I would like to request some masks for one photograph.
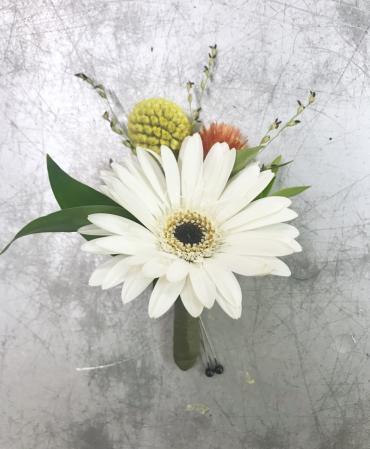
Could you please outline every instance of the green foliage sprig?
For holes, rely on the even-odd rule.
[[[262,147],[261,149],[265,148],[279,136],[285,129],[295,126],[302,122],[298,118],[305,110],[306,108],[314,103],[316,96],[316,92],[310,91],[306,104],[303,103],[297,99],[298,107],[295,113],[285,124],[281,126],[281,122],[277,117],[274,121],[269,127],[267,133],[262,137],[258,146]]]
[[[202,101],[205,93],[210,81],[212,81],[216,66],[218,50],[217,49],[217,44],[209,47],[208,60],[207,65],[204,66],[203,72],[203,76],[199,86],[196,86],[194,82],[190,81],[187,82],[186,87],[188,95],[187,98],[188,102],[191,121],[193,126],[201,123],[200,116],[202,109]],[[196,98],[197,102],[197,106],[194,110],[193,105],[194,96]]]
[[[237,152],[236,158],[233,170],[233,174],[235,174],[245,167],[249,163],[263,150],[277,138],[286,129],[296,126],[302,122],[298,118],[307,108],[315,102],[316,96],[316,92],[310,91],[306,104],[297,99],[298,107],[294,115],[281,126],[282,122],[277,117],[269,127],[265,135],[261,139],[258,145],[254,147],[247,147]]]
[[[109,122],[112,131],[119,135],[123,138],[122,143],[129,148],[133,150],[134,146],[128,136],[128,131],[126,126],[117,116],[113,109],[111,102],[113,97],[115,103],[118,103],[119,108],[123,109],[117,98],[114,93],[107,89],[105,87],[102,83],[98,83],[97,81],[83,73],[78,73],[74,75],[81,79],[92,87],[96,91],[98,95],[106,101],[109,108],[102,116],[105,120]]]

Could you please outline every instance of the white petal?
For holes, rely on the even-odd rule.
[[[139,196],[128,189],[122,182],[117,179],[103,179],[105,181],[115,201],[127,210],[133,215],[144,225],[151,230],[155,227],[156,219],[150,212],[146,207]]]
[[[204,179],[203,199],[205,202],[210,201],[212,202],[218,199],[223,191],[229,178],[234,165],[236,153],[234,148],[231,151],[226,143],[216,143],[209,151],[204,161],[203,175]]]
[[[273,237],[282,237],[292,239],[294,239],[299,236],[299,232],[297,228],[288,224],[284,223],[277,223],[271,225],[247,231],[250,235],[258,236]],[[235,232],[240,232],[238,231],[232,231]]]
[[[172,207],[176,208],[180,206],[180,192],[181,194],[180,185],[180,175],[178,165],[175,157],[172,151],[166,146],[161,146],[161,156],[162,164],[165,176],[167,191]]]
[[[91,225],[87,225],[78,229],[78,232],[81,234],[86,235],[99,236],[103,236],[112,235],[111,233],[98,227],[99,226]]]
[[[182,202],[184,207],[194,206],[201,195],[201,187],[203,183],[203,151],[202,142],[199,134],[197,133],[192,136],[185,138],[181,147],[179,157],[179,161],[181,173],[181,188]]]
[[[159,197],[165,202],[165,179],[163,174],[157,162],[150,153],[149,153],[144,149],[138,147],[136,150],[138,160],[143,171],[150,184]]]
[[[240,285],[235,276],[231,271],[226,268],[224,268],[222,264],[214,259],[211,259],[204,264],[204,266],[208,273],[215,284],[218,291],[226,301],[231,303],[233,306],[237,307],[241,306],[242,296]]]
[[[144,177],[146,180],[146,178],[143,171],[142,170],[139,162],[137,156],[130,152],[131,153],[126,153],[124,160],[124,164],[130,172],[131,173],[136,176]]]
[[[281,260],[275,257],[251,256],[242,256],[234,254],[224,254],[220,253],[215,258],[235,273],[247,276],[262,276],[266,275],[289,276],[291,275],[289,267]]]
[[[257,276],[266,275],[271,273],[271,266],[263,258],[244,256],[233,254],[219,253],[215,258],[231,271],[235,273],[240,274],[246,276]]]
[[[132,175],[139,178],[151,188],[158,198],[162,199],[162,190],[160,190],[160,194],[158,194],[157,189],[153,188],[152,184],[150,180],[146,175],[139,162],[139,158],[130,153],[128,158],[126,158],[125,165]],[[144,151],[151,154],[155,160],[161,163],[160,159],[158,155],[153,153],[151,150],[145,149]],[[158,164],[153,167],[156,172],[158,169]],[[159,173],[160,179],[163,173]]]
[[[139,269],[135,269],[128,274],[122,288],[122,292],[121,294],[122,298],[122,302],[125,304],[131,301],[141,294],[151,283],[154,279],[143,276]]]
[[[100,171],[100,175],[103,179],[104,178],[111,180],[116,180],[118,179],[115,173],[111,170],[102,170]]]
[[[190,282],[189,277],[185,283],[184,287],[181,293],[181,299],[186,309],[191,316],[196,317],[200,316],[203,310],[203,306],[201,302],[197,298]]]
[[[185,283],[185,279],[177,282],[169,282],[164,276],[158,279],[150,298],[148,310],[149,316],[152,318],[157,318],[166,313],[169,309],[174,303],[180,294],[183,288]]]
[[[240,305],[236,305],[232,304],[227,300],[225,298],[219,291],[217,291],[216,296],[216,300],[217,302],[227,315],[228,314],[231,318],[235,319],[239,319],[241,317],[241,313],[242,309],[241,304]]]
[[[161,157],[154,151],[150,149],[146,148],[145,149],[146,151],[151,154],[156,161],[161,165],[162,161],[161,163]]]
[[[276,213],[290,206],[292,201],[287,198],[281,197],[268,197],[257,200],[253,202],[247,207],[242,211],[238,213],[224,223],[222,227],[223,230],[227,230],[239,227],[247,223]]]
[[[152,258],[145,263],[142,268],[142,271],[144,275],[149,277],[158,278],[166,274],[168,267],[171,262],[171,259],[163,256],[159,254],[155,254]]]
[[[102,191],[103,187],[104,187],[104,191],[106,195],[117,203],[117,204],[123,206],[121,207],[125,207],[120,202],[120,198],[112,188],[108,187],[108,185],[105,185],[100,187]],[[102,180],[104,181],[103,177]]]
[[[265,261],[270,265],[271,269],[270,275],[282,276],[287,277],[291,275],[291,272],[288,266],[281,260],[277,258],[271,257],[270,257]]]
[[[275,257],[251,256],[243,256],[227,254],[218,254],[216,259],[220,259],[232,272],[246,276],[270,275],[283,276],[287,277],[291,275],[289,267],[281,260]],[[260,268],[262,272],[258,272]]]
[[[154,242],[155,240],[154,235],[143,226],[133,221],[123,217],[112,214],[98,213],[96,214],[90,214],[87,219],[96,226],[113,234],[124,235],[128,234],[134,237]]]
[[[248,165],[236,175],[232,177],[221,197],[220,202],[226,202],[240,196],[246,192],[254,186],[258,178],[260,173],[260,169],[257,163],[252,163]]]
[[[291,241],[288,242],[271,238],[260,237],[260,238],[249,236],[247,232],[242,233],[236,233],[229,235],[225,238],[225,244],[219,251],[234,254],[256,256],[282,256],[292,254],[295,250]]]
[[[133,255],[129,256],[126,257],[126,261],[127,265],[131,266],[131,267],[140,265],[141,268],[143,265],[155,255],[155,254],[154,250],[153,252],[145,253],[137,255]]]
[[[215,300],[216,294],[216,289],[215,284],[210,277],[207,272],[202,265],[196,264],[192,264],[189,274],[190,281],[195,293],[199,300],[205,307],[210,308],[213,306]]]
[[[260,194],[274,177],[274,174],[271,170],[267,170],[260,173],[258,177],[253,186],[247,189],[241,185],[241,193],[233,198],[224,198],[224,195],[221,196],[219,202],[219,212],[217,216],[218,220],[222,222],[227,220],[244,208]]]
[[[109,260],[97,267],[91,275],[89,281],[89,285],[92,286],[98,286],[102,284],[105,278],[109,272],[116,264],[120,262],[123,258],[122,256],[116,256],[109,259]]]
[[[110,198],[114,200],[114,198],[113,198],[109,189],[106,185],[100,185],[99,188],[100,192],[104,194]]]
[[[86,242],[81,246],[81,250],[84,251],[96,254],[106,255],[110,255],[113,253],[112,252],[108,250],[101,247],[102,246],[97,245],[97,240],[101,240],[99,239],[95,239],[90,241]]]
[[[139,197],[141,201],[146,207],[153,215],[159,215],[164,202],[158,197],[152,188],[148,183],[144,176],[139,173],[133,174],[127,168],[120,165],[114,162],[111,166],[114,171],[122,184],[126,186],[131,192]]]
[[[130,267],[127,263],[126,258],[122,258],[122,260],[120,261],[111,268],[105,277],[102,283],[102,289],[108,289],[116,286],[124,281],[130,268]]]
[[[179,281],[183,279],[188,275],[190,268],[191,264],[183,259],[177,258],[172,261],[172,262],[168,267],[166,273],[167,280],[171,282],[175,282]]]
[[[296,212],[288,208],[286,208],[274,214],[269,215],[265,217],[260,218],[244,224],[232,230],[236,232],[241,232],[261,228],[261,231],[265,227],[275,224],[284,222],[289,221],[294,219],[298,216]]]
[[[142,240],[128,236],[110,236],[99,238],[94,240],[94,244],[103,250],[107,251],[111,254],[119,254],[136,255],[136,254],[153,252],[155,248],[154,244],[150,241]]]
[[[283,241],[287,244],[292,248],[294,252],[300,252],[302,251],[302,247],[301,246],[298,242],[293,239],[287,238],[282,239],[280,240]]]

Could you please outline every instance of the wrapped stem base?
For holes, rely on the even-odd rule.
[[[200,353],[200,325],[199,318],[195,318],[190,315],[185,308],[180,298],[177,298],[174,309],[174,318],[173,351],[175,363],[182,370],[188,370],[194,365]]]

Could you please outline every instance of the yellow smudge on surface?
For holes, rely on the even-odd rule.
[[[256,384],[255,383],[256,381],[255,380],[248,371],[246,371],[245,376],[245,382],[250,385]]]
[[[186,411],[194,411],[199,413],[203,415],[207,414],[209,412],[209,408],[207,405],[199,403],[194,403],[196,404],[188,404],[186,407]]]

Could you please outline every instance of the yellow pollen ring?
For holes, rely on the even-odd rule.
[[[207,217],[196,211],[184,210],[180,210],[168,216],[165,222],[160,235],[160,243],[163,250],[167,252],[175,255],[190,262],[193,262],[203,257],[210,257],[214,252],[220,240],[220,236],[211,220]],[[184,243],[176,237],[176,229],[185,224],[191,224],[198,228],[202,238],[196,243]]]

